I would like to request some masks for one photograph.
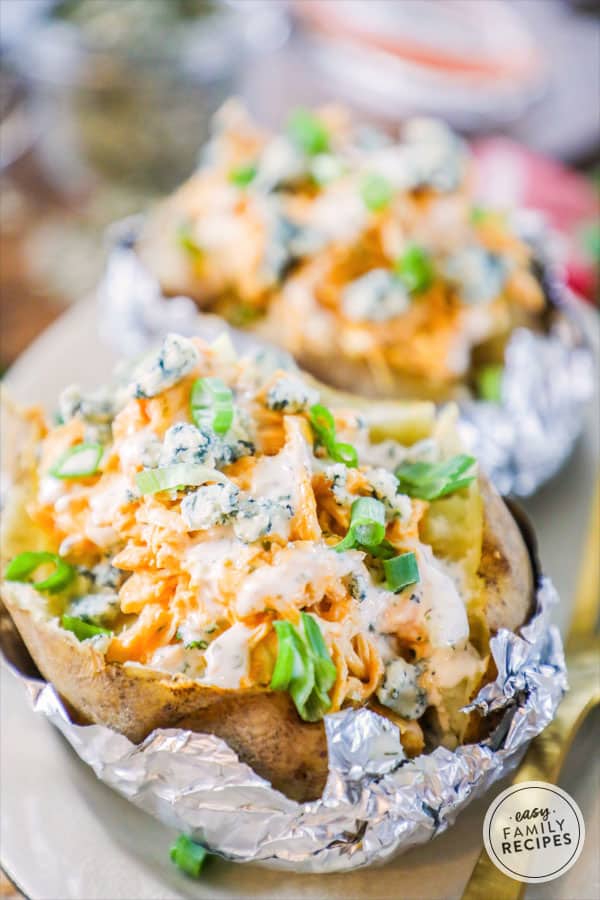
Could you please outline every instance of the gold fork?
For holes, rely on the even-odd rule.
[[[572,620],[566,644],[566,656],[570,689],[561,703],[554,721],[532,743],[512,783],[531,781],[556,782],[577,732],[590,711],[600,703],[600,685],[598,679],[599,638],[595,634],[600,606],[600,477],[597,482],[576,593]],[[527,885],[510,878],[495,867],[483,848],[462,896],[462,900],[518,900],[522,898]]]

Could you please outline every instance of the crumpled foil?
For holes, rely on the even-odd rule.
[[[548,333],[535,333],[523,327],[515,331],[507,344],[501,403],[474,401],[461,403],[461,429],[465,442],[501,493],[527,497],[558,471],[570,454],[583,426],[585,409],[593,393],[595,370],[593,354],[584,339],[575,298],[568,299],[563,282],[545,251],[549,245],[537,217],[529,216],[519,224],[524,238],[535,247],[543,284],[553,310],[553,322]],[[227,330],[238,352],[255,351],[265,346],[264,341],[225,324],[218,316],[200,313],[195,303],[187,297],[165,298],[156,279],[141,263],[134,247],[142,222],[141,217],[131,217],[112,226],[109,235],[111,245],[104,277],[99,288],[102,336],[122,355],[139,355],[169,331],[212,339]]]
[[[106,727],[74,725],[52,685],[29,677],[31,670],[11,659],[11,669],[28,690],[35,711],[49,718],[101,780],[142,809],[176,829],[183,830],[221,856],[239,862],[257,862],[271,867],[306,872],[334,872],[382,862],[402,851],[431,839],[451,825],[460,811],[518,764],[528,742],[551,721],[567,685],[561,640],[556,627],[549,624],[549,610],[558,599],[551,583],[542,577],[537,593],[537,608],[531,620],[518,635],[503,629],[490,642],[499,675],[481,690],[469,708],[484,714],[494,712],[500,720],[487,740],[450,751],[442,747],[412,760],[405,758],[395,724],[366,709],[342,711],[325,717],[329,759],[329,775],[322,799],[301,805],[280,794],[239,759],[220,738],[179,729],[158,729],[138,746]]]

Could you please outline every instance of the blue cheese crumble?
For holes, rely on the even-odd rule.
[[[428,706],[427,693],[418,685],[419,667],[407,662],[401,658],[397,658],[386,665],[383,681],[377,692],[378,699],[385,706],[391,709],[399,715],[409,719],[419,719]]]
[[[406,495],[398,493],[398,480],[393,473],[383,468],[374,468],[368,470],[365,474],[372,488],[375,497],[382,502],[386,508],[387,518],[400,518],[405,521],[411,518],[412,506],[410,498]]]
[[[231,482],[220,484],[214,484],[202,486],[195,491],[186,495],[181,504],[181,514],[189,530],[205,530],[217,525],[224,525],[238,512],[240,493],[239,488]]]
[[[119,597],[114,593],[98,593],[83,596],[76,599],[69,605],[68,614],[95,626],[104,627],[110,626],[116,619],[120,610]]]
[[[473,245],[456,253],[447,259],[444,268],[447,278],[458,286],[461,299],[468,304],[488,303],[495,299],[502,291],[507,275],[507,270],[504,262],[501,258],[479,246]]]
[[[151,398],[173,386],[193,370],[199,362],[199,352],[194,344],[190,339],[174,334],[168,334],[159,350],[142,360],[136,368],[134,374],[133,392],[136,398]]]
[[[70,385],[61,392],[58,403],[58,412],[61,419],[65,423],[78,416],[88,423],[96,425],[106,425],[111,423],[118,411],[117,395],[110,388],[104,387],[86,393],[77,385]]]
[[[279,377],[268,390],[266,404],[269,409],[289,413],[299,413],[318,402],[319,396],[318,392],[307,385],[297,376],[286,373]]]
[[[240,508],[233,525],[234,532],[238,538],[246,543],[250,543],[271,535],[287,538],[289,531],[289,525],[294,512],[290,497],[283,497],[278,500],[246,498],[240,504]]]
[[[166,466],[183,463],[215,465],[212,453],[214,442],[212,435],[207,433],[188,423],[177,423],[169,428],[165,434],[159,458],[159,466]]]
[[[403,314],[409,307],[410,302],[408,293],[400,280],[391,272],[385,269],[374,269],[348,284],[342,294],[342,306],[344,314],[347,318],[358,321],[365,320],[375,322],[384,322]]]

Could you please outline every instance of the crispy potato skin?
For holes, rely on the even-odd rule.
[[[481,558],[478,574],[483,580],[487,597],[486,614],[488,625],[492,633],[503,627],[515,631],[528,619],[532,610],[534,595],[534,580],[530,555],[520,530],[504,502],[490,482],[480,475],[479,484],[485,512]]]
[[[288,694],[265,691],[225,691],[205,686],[181,676],[169,676],[137,665],[110,663],[88,642],[80,642],[53,621],[43,620],[20,602],[14,585],[5,582],[2,591],[3,599],[32,657],[43,676],[55,686],[79,722],[101,724],[113,728],[137,744],[155,729],[176,727],[213,734],[221,738],[252,768],[290,798],[302,802],[320,797],[327,778],[327,746],[323,723],[311,724],[301,721]],[[515,630],[528,619],[533,601],[533,580],[529,555],[517,525],[500,497],[485,479],[480,479],[485,505],[485,525],[480,572],[488,593],[487,617],[491,632],[503,626]],[[410,729],[402,737],[408,753],[415,752]],[[39,604],[41,599],[31,587],[31,599]]]

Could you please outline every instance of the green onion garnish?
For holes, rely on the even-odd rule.
[[[304,108],[297,108],[291,115],[288,121],[287,130],[289,136],[299,149],[309,156],[327,152],[329,148],[330,139],[327,129],[317,116],[309,110]]]
[[[406,248],[405,252],[396,261],[394,266],[395,270],[411,293],[421,293],[431,285],[433,278],[433,267],[429,255],[418,245],[412,244]]]
[[[172,846],[170,850],[170,860],[188,875],[195,878],[199,877],[203,865],[208,852],[202,845],[194,841],[185,834],[181,834]]]
[[[98,473],[98,466],[103,453],[103,448],[101,444],[83,442],[70,448],[62,454],[55,464],[50,470],[49,474],[56,478],[65,479],[74,479],[91,476]]]
[[[398,592],[408,586],[419,582],[420,579],[417,561],[414,552],[408,552],[390,559],[385,560],[383,564],[388,586],[391,591]]]
[[[351,468],[358,466],[358,458],[356,449],[350,444],[337,441],[334,417],[329,409],[321,404],[314,404],[309,411],[309,420],[318,440],[325,448],[332,459],[336,462],[340,462]]]
[[[490,211],[483,207],[475,205],[471,208],[470,213],[470,219],[471,223],[476,225],[481,223],[485,221],[490,215]]]
[[[476,387],[478,396],[485,401],[493,403],[500,403],[502,399],[502,380],[504,370],[502,364],[490,364],[480,369],[476,375]]]
[[[6,580],[10,581],[30,583],[36,590],[52,593],[58,592],[68,585],[75,575],[75,569],[58,555],[50,552],[44,552],[24,551],[11,560],[6,569],[5,574]],[[45,564],[53,564],[55,568],[49,576],[39,581],[32,581],[28,576],[34,573],[36,569]]]
[[[177,233],[177,243],[190,257],[195,262],[200,262],[203,258],[204,254],[202,249],[194,238],[189,224],[184,223],[179,226]]]
[[[229,181],[238,187],[243,188],[250,184],[254,179],[257,173],[257,167],[252,164],[246,164],[232,169],[229,174]]]
[[[390,204],[393,197],[393,189],[391,184],[384,176],[374,173],[367,176],[364,181],[361,188],[361,196],[366,207],[372,212],[380,212],[387,208]]]
[[[181,463],[160,468],[144,470],[136,473],[136,483],[139,490],[142,495],[152,494],[172,489],[177,490],[189,486],[197,486],[209,482],[223,482],[225,478],[222,473],[207,466],[187,463]]]
[[[79,641],[83,641],[99,635],[112,635],[112,631],[89,623],[78,617],[72,617],[65,614],[61,617],[61,624],[64,629],[73,633]]]
[[[381,544],[385,536],[385,508],[382,502],[373,498],[365,497],[359,497],[353,503],[351,509],[351,518],[347,535],[333,548],[338,552],[351,549],[363,548],[367,550],[374,548]]]
[[[396,469],[395,474],[399,481],[399,491],[412,497],[428,500],[434,500],[450,494],[471,484],[476,476],[476,472],[469,472],[476,463],[475,457],[460,454],[440,463],[429,463],[425,462],[403,463]]]
[[[277,621],[273,623],[278,639],[278,653],[270,685],[272,690],[288,690],[302,719],[310,722],[319,721],[332,704],[328,692],[335,683],[337,672],[317,623],[310,615],[301,612],[302,633],[287,621]]]
[[[225,434],[230,428],[234,418],[233,395],[231,389],[218,377],[204,377],[196,380],[192,387],[190,398],[190,406],[192,419],[198,428],[202,428],[208,424],[217,434]]]

